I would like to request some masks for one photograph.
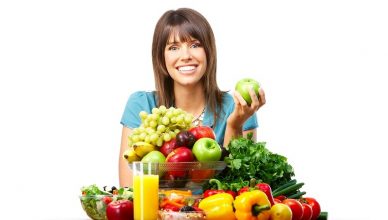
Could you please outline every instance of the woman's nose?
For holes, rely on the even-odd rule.
[[[181,59],[184,60],[188,60],[192,59],[192,54],[191,56],[190,48],[185,46],[185,48],[184,46],[181,50]]]

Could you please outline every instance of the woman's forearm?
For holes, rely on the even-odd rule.
[[[241,137],[243,133],[242,130],[242,126],[232,126],[232,123],[228,122],[226,127],[224,139],[223,146],[226,147],[227,147],[229,143],[232,139],[237,137]]]
[[[119,183],[120,187],[128,187],[132,186],[132,178],[131,171],[129,168],[128,162],[126,160],[123,156],[124,151],[129,148],[128,147],[128,137],[132,131],[132,130],[124,126],[122,132],[121,144],[120,148],[119,159]]]

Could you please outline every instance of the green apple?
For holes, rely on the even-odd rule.
[[[209,138],[204,137],[206,138],[201,138],[197,140],[193,146],[192,151],[196,159],[201,162],[218,161],[221,159],[222,154],[222,150],[216,140]]]
[[[259,92],[259,88],[260,88],[259,84],[256,80],[249,78],[246,78],[242,79],[236,83],[235,90],[240,93],[240,94],[244,99],[247,103],[249,106],[252,102],[252,100],[249,92],[249,88],[252,88],[257,96],[258,96]]]
[[[157,163],[161,163],[165,162],[166,158],[160,151],[154,150],[156,151],[152,151],[148,153],[142,158],[141,162],[146,163],[150,162]]]

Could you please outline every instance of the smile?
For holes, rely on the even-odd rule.
[[[190,66],[180,66],[177,68],[179,72],[184,73],[191,73],[195,71],[197,67],[198,66],[192,65]]]

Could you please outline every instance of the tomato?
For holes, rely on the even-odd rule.
[[[283,204],[289,205],[288,206],[291,208],[292,212],[292,220],[301,220],[301,219],[303,215],[303,207],[301,203],[298,200],[294,199],[285,199],[284,201],[283,199]]]
[[[315,220],[316,220],[320,214],[321,212],[320,204],[318,203],[316,199],[310,197],[306,197],[302,199],[304,203],[306,203],[310,205],[312,209],[312,218],[310,219]]]
[[[106,211],[106,215],[108,220],[132,220],[134,219],[134,215],[133,202],[128,200],[117,200],[119,201],[114,201],[108,204]]]
[[[108,203],[112,202],[112,197],[108,196],[104,196],[106,197],[103,197],[102,201],[106,204],[110,204]]]
[[[270,219],[273,220],[291,220],[292,218],[292,211],[290,207],[288,205],[280,203],[276,203],[278,204],[273,205],[270,210]]]
[[[274,198],[274,202],[275,204],[282,203],[282,201],[276,198]]]
[[[312,212],[313,214],[312,208],[309,204],[303,203],[302,202],[303,211],[303,215],[301,219],[302,220],[311,220],[312,218]]]
[[[190,170],[189,173],[189,177],[193,182],[200,183],[204,180],[210,179],[210,178],[214,176],[215,172],[214,170]]]

